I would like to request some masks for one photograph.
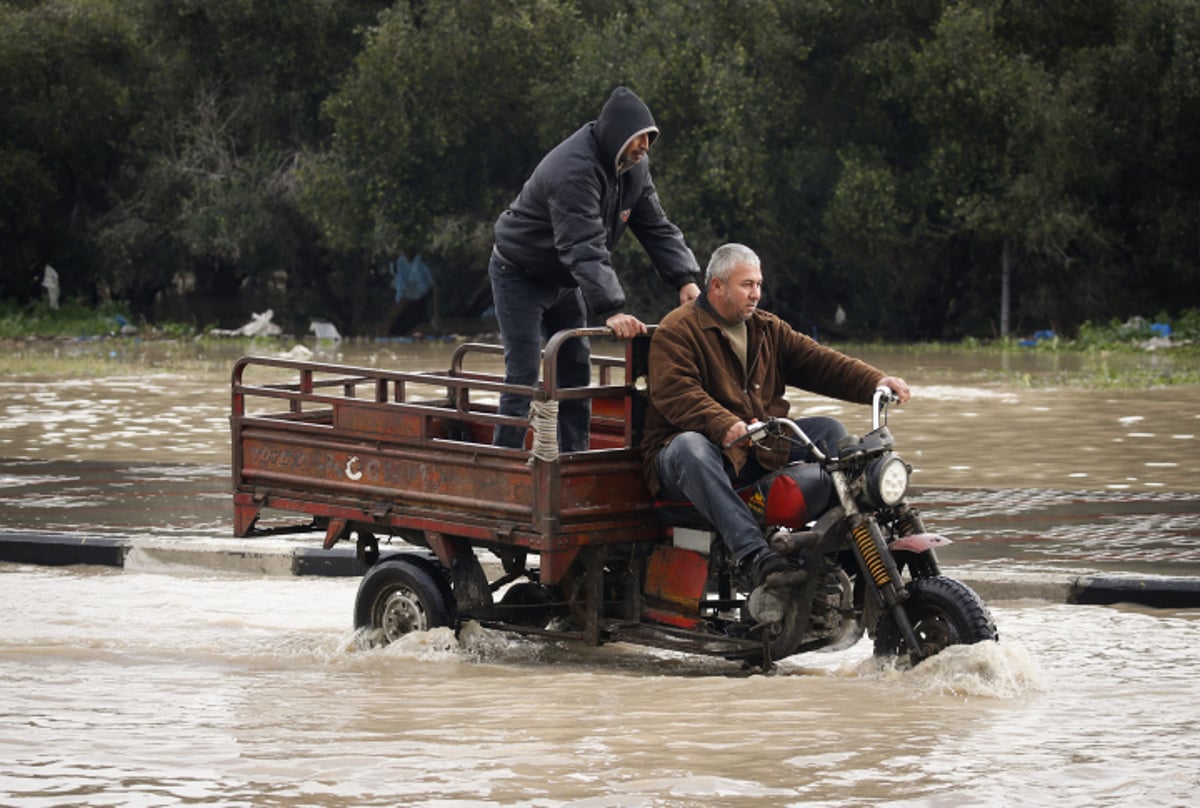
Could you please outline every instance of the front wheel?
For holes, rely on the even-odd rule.
[[[377,564],[369,569],[360,583],[355,604],[355,625],[357,629],[374,631],[380,644],[388,644],[407,634],[453,624],[453,611],[446,587],[440,586],[433,574],[421,564],[402,559],[394,558]]]
[[[976,593],[961,582],[945,577],[932,577],[913,580],[907,586],[909,596],[903,606],[921,646],[920,658],[930,657],[952,645],[969,644],[998,639],[998,634],[989,610]],[[893,616],[888,614],[880,619],[875,638],[874,652],[877,657],[908,656],[910,650]]]

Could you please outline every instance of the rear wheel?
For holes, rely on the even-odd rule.
[[[403,559],[389,559],[370,568],[360,583],[355,605],[355,626],[359,629],[373,630],[380,644],[387,644],[408,633],[452,625],[454,612],[445,588],[424,565]]]
[[[997,631],[987,607],[974,591],[960,582],[946,577],[933,577],[914,580],[907,585],[909,596],[903,606],[921,646],[920,659],[932,656],[952,645],[969,644],[998,639]],[[908,656],[911,650],[893,616],[889,614],[880,619],[875,639],[874,652],[877,657]]]

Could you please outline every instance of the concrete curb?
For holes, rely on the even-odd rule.
[[[0,534],[0,561],[51,566],[84,565],[145,568],[180,567],[256,575],[293,576],[359,577],[366,571],[351,545],[326,550],[266,539],[170,541],[103,537],[86,537],[69,534],[16,532]],[[1033,600],[1073,604],[1107,605],[1127,603],[1159,608],[1200,608],[1200,578],[1153,576],[1126,576],[1072,575],[1068,573],[1015,571],[982,573],[953,569],[950,574],[973,589],[986,602]]]
[[[186,567],[255,575],[288,576],[320,575],[325,576],[361,576],[365,571],[352,546],[336,547],[327,551],[268,539],[251,541],[191,540],[170,541],[113,537],[86,537],[70,534],[16,532],[0,534],[0,561],[52,566],[95,565],[118,567]]]
[[[101,537],[81,537],[58,534],[26,533],[0,533],[0,561],[56,566],[64,566],[80,564],[124,567],[125,557],[129,549],[129,542],[125,539]]]
[[[1076,578],[1071,603],[1083,604],[1106,605],[1117,603],[1134,603],[1157,608],[1200,608],[1200,578],[1163,577],[1159,576],[1129,577],[1096,576]]]

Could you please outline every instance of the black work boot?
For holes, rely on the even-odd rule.
[[[782,557],[768,547],[764,547],[749,559],[751,584],[754,589],[765,584],[775,586],[794,586],[803,582],[807,576],[802,569],[794,568]]]
[[[778,623],[784,621],[792,606],[795,589],[806,581],[807,576],[805,570],[794,567],[772,549],[767,547],[760,550],[749,559],[747,564],[751,586],[751,591],[747,600],[747,608],[751,616],[759,623]]]

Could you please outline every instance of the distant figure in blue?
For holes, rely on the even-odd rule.
[[[647,332],[639,318],[624,312],[626,298],[611,261],[611,252],[627,228],[632,230],[650,258],[657,273],[677,291],[680,305],[698,296],[700,267],[678,228],[666,217],[651,176],[647,154],[659,131],[648,107],[628,87],[615,88],[595,121],[588,122],[550,151],[540,162],[519,193],[496,221],[489,273],[504,351],[506,383],[532,386],[538,380],[542,342],[558,331],[586,326],[589,313],[623,339]],[[590,401],[562,401],[559,412],[559,449],[565,453],[589,448]],[[556,367],[559,387],[580,387],[590,384],[590,347],[586,339],[575,339],[562,346]],[[498,409],[502,415],[527,416],[530,405],[529,396],[503,394]],[[522,448],[527,429],[502,425],[495,430],[495,445]]]

